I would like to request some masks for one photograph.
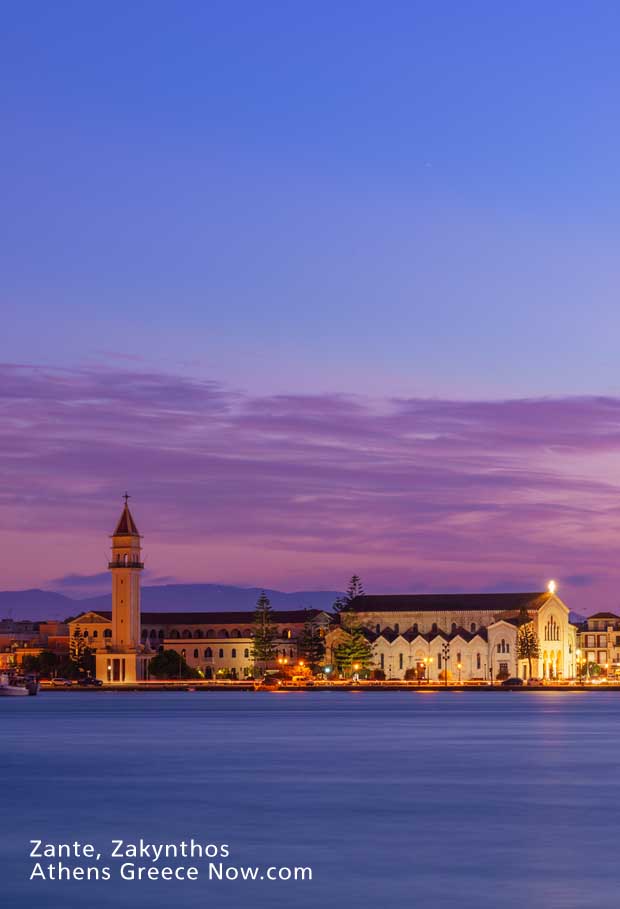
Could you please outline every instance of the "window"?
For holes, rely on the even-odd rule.
[[[237,652],[236,648],[232,648],[231,653],[231,658],[236,658],[237,654]]]
[[[249,650],[250,649],[246,648],[244,650],[244,658],[248,659],[249,657]]]
[[[461,652],[457,652],[457,663],[461,663],[462,661],[461,656]]]
[[[377,635],[380,634],[381,631],[380,624],[377,623],[375,627],[375,630]]]
[[[418,634],[418,623],[414,623],[413,625],[413,629],[412,629],[414,634]]]
[[[497,648],[497,652],[500,653],[501,653],[501,645],[498,641]]]
[[[219,650],[219,657],[222,658],[224,657],[224,650],[225,649],[221,648]]]
[[[192,638],[192,634],[190,630],[188,629],[187,629],[183,631],[183,638],[186,639],[190,639]]]
[[[380,666],[383,671],[384,668],[384,655],[382,652],[380,655]]]
[[[141,633],[142,640],[146,640],[146,639],[148,635],[148,631],[145,629],[143,629]]]
[[[457,623],[455,622],[453,622],[451,626],[451,630],[453,634],[454,633],[457,631]]]
[[[399,634],[399,623],[395,623],[394,626],[394,630],[396,634]]]
[[[110,638],[112,637],[112,633],[111,629],[105,629],[104,632],[104,638]]]
[[[479,671],[481,668],[481,654],[477,652],[476,657],[476,667]]]
[[[402,651],[399,655],[399,669],[403,670],[403,654]]]
[[[432,622],[432,627],[431,629],[432,633],[437,633],[438,629],[437,623],[435,621],[433,624]]]
[[[155,639],[157,637],[157,633],[155,629],[152,629],[149,634],[149,638],[151,639]]]
[[[98,636],[98,630],[96,629],[95,628],[92,632],[92,636],[93,638],[97,638]]]
[[[160,629],[158,633],[158,638],[161,640],[163,640],[165,636],[164,631],[163,629]]]
[[[212,658],[213,655],[211,647],[207,647],[204,651],[204,657],[207,658]]]
[[[198,659],[199,657],[199,651],[196,647],[194,650],[194,658]]]
[[[442,666],[442,657],[441,653],[438,653],[437,658],[437,664],[438,670],[441,670]]]
[[[470,631],[471,633],[475,633],[476,631],[476,623],[474,622],[472,622],[470,626]]]
[[[178,639],[179,637],[179,631],[176,629],[172,629],[171,633],[170,634],[171,639]]]

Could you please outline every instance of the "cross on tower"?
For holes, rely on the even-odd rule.
[[[122,497],[124,498],[125,504],[126,505],[128,504],[128,500],[131,496],[126,492],[125,493]]]

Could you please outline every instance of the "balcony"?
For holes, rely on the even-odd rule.
[[[128,562],[120,561],[110,561],[107,568],[112,569],[126,568],[143,569],[145,563],[136,561]]]

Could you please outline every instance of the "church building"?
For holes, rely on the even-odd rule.
[[[552,679],[571,678],[576,675],[576,627],[569,622],[569,609],[556,594],[554,582],[550,582],[548,590],[543,592],[515,593],[392,595],[364,595],[356,598],[327,636],[328,658],[333,660],[334,648],[348,637],[347,626],[351,623],[362,626],[366,637],[373,649],[374,667],[383,671],[387,679],[423,679],[431,681],[450,680],[454,681],[495,680],[517,676],[526,679],[530,676],[529,661],[519,657],[517,643],[519,624],[526,612],[539,643],[539,657],[532,660],[531,677]]]

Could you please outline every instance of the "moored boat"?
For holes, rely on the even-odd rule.
[[[39,685],[38,680],[33,676],[22,677],[16,676],[14,673],[4,672],[0,674],[0,697],[29,696],[38,694]]]

